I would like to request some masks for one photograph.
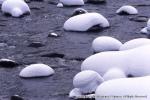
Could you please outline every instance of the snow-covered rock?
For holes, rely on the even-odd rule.
[[[95,92],[95,91],[98,85],[99,86],[103,81],[103,79],[97,72],[89,70],[85,70],[87,71],[83,71],[79,73],[74,77],[73,82],[74,87],[79,89],[81,92],[83,94]]]
[[[111,80],[112,79],[125,78],[126,76],[126,75],[123,70],[121,70],[118,68],[111,68],[113,69],[109,69],[103,76],[104,81]]]
[[[140,32],[144,34],[148,34],[149,36],[150,32],[150,18],[147,22],[147,26],[140,31]]]
[[[64,29],[68,31],[87,31],[94,26],[99,25],[101,29],[102,28],[105,28],[110,26],[108,20],[102,15],[98,13],[86,13],[84,14],[79,15],[75,16],[74,16],[68,19],[64,24]]]
[[[3,3],[1,8],[3,13],[7,13],[13,16],[14,17],[19,17],[24,14],[29,13],[30,13],[30,9],[28,5],[27,6],[27,2],[26,4],[23,0],[7,0],[4,2]]]
[[[120,48],[120,50],[127,50],[135,48],[146,45],[150,45],[150,39],[144,38],[136,38],[138,39],[134,39],[127,42],[123,44]]]
[[[150,83],[149,85],[150,81],[150,76],[144,76],[146,77],[130,78],[115,79],[113,80],[107,81],[103,83],[97,88],[95,96],[96,98],[96,100],[150,100]],[[118,97],[115,97],[116,96]]]
[[[65,5],[70,6],[75,6],[84,5],[84,0],[61,0],[59,1]]]
[[[92,48],[94,51],[95,52],[111,51],[115,51],[119,50],[119,49],[122,45],[122,43],[118,40],[114,38],[107,36],[101,36],[95,39],[94,40],[92,43]]]
[[[62,8],[63,6],[63,4],[62,3],[58,3],[57,6],[57,7]]]
[[[116,11],[117,14],[130,14],[128,15],[138,14],[138,10],[134,7],[129,5],[124,5],[126,6],[123,6]]]
[[[44,64],[32,64],[26,67],[20,72],[19,76],[22,77],[28,78],[33,77],[38,77],[49,76],[53,74],[54,74],[54,70],[49,66]]]
[[[81,8],[76,8],[73,12],[72,16],[80,15],[81,14],[88,13],[85,9]]]
[[[77,99],[81,97],[82,95],[81,91],[79,90],[81,89],[75,88],[74,89],[70,91],[69,96],[69,98]]]
[[[142,29],[141,30],[140,32],[144,34],[149,34],[148,29],[147,31],[147,27],[146,27]]]
[[[111,51],[99,53],[96,54],[91,56],[84,60],[81,66],[81,70],[93,70],[97,72],[102,76],[109,70],[113,68],[118,68],[123,71],[127,75],[125,76],[129,75],[136,76],[134,77],[149,75],[150,73],[150,65],[149,61],[150,53],[150,45],[145,45],[147,46],[143,46],[128,50],[122,51]]]

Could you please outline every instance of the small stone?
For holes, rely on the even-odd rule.
[[[30,44],[29,43],[28,47],[32,47],[36,48],[44,46],[45,45],[40,42],[34,42]]]
[[[18,95],[13,95],[12,97],[11,95],[11,100],[25,100],[23,98]]]
[[[136,16],[138,17],[134,17],[128,18],[132,21],[139,22],[145,22],[149,19],[145,16]]]
[[[0,65],[1,67],[5,67],[9,68],[14,67],[18,65],[19,64],[14,61],[9,59],[0,59]]]
[[[9,46],[5,43],[0,43],[0,47],[6,47]]]
[[[85,9],[81,8],[78,8],[74,10],[72,16],[80,15],[81,14],[88,13]]]
[[[62,3],[58,3],[57,6],[58,8],[62,8],[63,6],[63,4]]]

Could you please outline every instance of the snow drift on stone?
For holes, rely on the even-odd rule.
[[[22,77],[28,78],[29,77],[37,77],[48,76],[54,74],[54,70],[50,67],[48,65],[42,64],[32,64],[26,67],[20,72],[19,76]]]
[[[75,16],[74,16],[68,19],[64,24],[64,29],[68,31],[87,31],[92,27],[98,25],[101,27],[99,28],[104,28],[109,27],[109,23],[107,19],[103,16],[101,14],[95,13],[86,13],[84,14],[79,15]]]

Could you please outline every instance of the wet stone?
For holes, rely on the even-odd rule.
[[[148,18],[147,16],[137,16],[135,17],[130,17],[129,19],[130,21],[141,22],[145,22],[149,19]]]
[[[12,60],[6,59],[0,59],[0,65],[1,67],[10,68],[20,65],[18,63]]]
[[[41,55],[41,57],[45,57],[54,58],[64,58],[65,55],[64,54],[56,53],[49,53]]]
[[[13,95],[13,97],[12,95],[10,100],[25,100],[23,98],[17,95]]]
[[[32,47],[37,48],[45,46],[45,45],[40,42],[32,42],[32,43],[28,45],[28,47]]]

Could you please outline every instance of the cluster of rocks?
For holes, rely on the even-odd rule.
[[[101,36],[93,40],[92,47],[93,51],[97,54],[95,54],[87,58],[82,62],[81,67],[81,72],[78,73],[73,79],[73,84],[75,88],[74,89],[70,91],[69,97],[72,98],[77,99],[86,98],[94,98],[97,100],[111,100],[108,98],[103,98],[102,96],[118,95],[123,94],[122,96],[126,94],[127,93],[135,93],[140,94],[139,88],[136,88],[137,85],[138,87],[142,84],[142,88],[144,88],[144,90],[142,90],[143,93],[149,96],[149,92],[150,90],[146,87],[150,87],[149,86],[147,82],[150,82],[148,74],[150,73],[149,68],[149,60],[150,52],[149,54],[150,46],[150,39],[144,38],[139,38],[128,41],[123,44],[118,40],[112,37],[105,36]],[[140,78],[131,78],[133,79],[127,78],[131,76],[134,77],[142,77]],[[132,91],[131,87],[133,87],[135,91]],[[143,79],[143,84],[138,82],[142,81]],[[115,90],[117,92],[112,92]],[[118,91],[122,91],[123,92],[118,92]],[[125,100],[129,100],[127,99],[122,99]],[[116,100],[120,100],[119,98]],[[145,99],[143,100],[147,100],[149,99]],[[134,85],[137,84],[136,86]]]

